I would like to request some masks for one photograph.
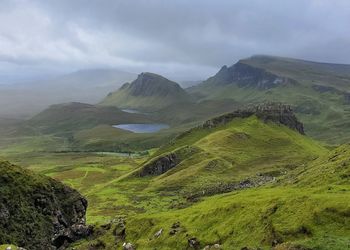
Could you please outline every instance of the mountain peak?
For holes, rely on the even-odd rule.
[[[130,83],[125,85],[117,91],[109,95],[102,103],[104,105],[110,105],[122,108],[129,108],[146,110],[153,110],[162,108],[176,102],[187,102],[190,98],[184,89],[177,83],[157,74],[148,72],[143,72],[138,75],[137,79]]]

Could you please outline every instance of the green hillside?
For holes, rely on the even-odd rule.
[[[350,83],[349,65],[344,65],[317,63],[293,59],[265,56],[256,56],[242,60],[230,67],[225,66],[214,76],[200,84],[187,90],[201,100],[210,100],[231,99],[239,104],[244,105],[248,103],[258,103],[266,101],[279,101],[293,105],[297,115],[301,121],[305,124],[306,133],[313,137],[324,141],[328,143],[336,144],[348,141],[350,138],[350,126],[348,126],[350,121],[349,89]]]
[[[145,111],[155,111],[175,103],[190,102],[190,97],[180,86],[180,85],[159,75],[151,73],[141,73],[135,81],[125,84],[118,90],[109,94],[100,104],[104,106],[115,106],[122,108],[135,109]]]
[[[92,128],[98,125],[115,125],[123,123],[149,123],[152,121],[144,115],[124,112],[115,107],[104,107],[81,103],[68,103],[64,104],[53,105],[35,116],[28,121],[26,125],[30,126],[42,133],[48,134],[69,132]]]
[[[331,151],[302,133],[304,128],[288,106],[279,104],[266,104],[237,110],[211,119],[179,135],[158,149],[150,150],[150,155],[106,153],[24,153],[18,156],[12,155],[10,159],[63,182],[80,191],[88,199],[87,222],[95,224],[94,233],[86,239],[74,243],[70,249],[119,249],[124,242],[130,242],[138,249],[209,249],[264,249],[285,250],[296,249],[300,250],[313,249],[321,250],[336,249],[347,249],[350,238],[349,217],[350,202],[349,175],[349,167],[350,145],[344,145]],[[87,138],[90,132],[82,132],[81,136]]]
[[[284,125],[290,126],[295,129],[301,129],[295,117],[286,107],[276,106],[262,108],[261,112],[255,109],[250,113],[245,110],[232,113],[208,121],[201,126],[179,135],[176,139],[160,148],[154,155],[142,168],[139,172],[139,176],[160,176],[153,180],[152,186],[164,190],[181,190],[188,195],[194,196],[193,192],[218,192],[222,189],[233,187],[241,181],[247,180],[251,186],[258,182],[271,181],[268,177],[275,177],[287,170],[323,154],[326,150],[321,146],[302,134],[303,130],[294,131]],[[286,124],[282,124],[285,118]]]

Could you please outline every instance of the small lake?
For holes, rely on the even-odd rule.
[[[166,124],[122,124],[118,125],[113,125],[113,127],[121,129],[130,131],[136,133],[154,133],[159,131],[163,129],[169,128],[170,127]]]

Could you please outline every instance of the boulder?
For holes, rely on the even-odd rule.
[[[136,248],[131,244],[133,243],[128,243],[124,242],[123,245],[123,250],[136,250]]]

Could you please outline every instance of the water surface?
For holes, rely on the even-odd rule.
[[[158,123],[154,124],[125,124],[113,125],[113,127],[121,129],[130,131],[136,133],[154,133],[159,131],[163,129],[169,128],[170,127],[166,124],[163,124]]]

